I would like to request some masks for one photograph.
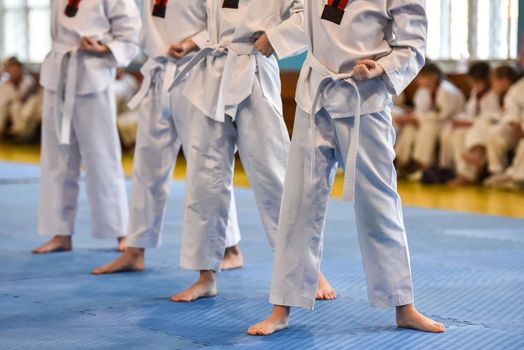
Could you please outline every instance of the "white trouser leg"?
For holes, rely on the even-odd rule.
[[[419,164],[426,166],[434,165],[435,161],[435,155],[439,138],[439,135],[442,129],[443,124],[439,121],[428,119],[421,119],[419,122],[419,126],[414,146],[413,157]]]
[[[515,156],[511,165],[507,170],[507,174],[514,180],[520,182],[524,182],[524,139],[519,141],[516,151]]]
[[[224,123],[214,121],[197,111],[193,112],[191,120],[191,135],[188,149],[188,176],[186,192],[181,263],[182,268],[197,270],[219,270],[226,243],[225,231],[230,213],[234,156],[237,145],[245,168],[254,191],[258,209],[272,247],[277,229],[282,187],[289,140],[282,117],[262,94],[261,89],[257,79],[252,96],[239,106],[236,123],[227,116]]]
[[[59,145],[56,127],[55,110],[56,93],[44,89],[41,155],[40,195],[39,200],[38,230],[39,234],[48,236],[59,235],[73,235],[77,208],[77,203],[79,188],[80,164],[81,158],[75,129],[72,129],[70,145]]]
[[[455,152],[454,145],[455,147],[454,139],[458,130],[453,128],[451,124],[448,124],[444,126],[440,132],[439,137],[440,152],[439,153],[439,167],[447,169],[454,169],[455,164],[454,159]]]
[[[508,165],[508,152],[516,146],[516,143],[512,136],[510,128],[508,124],[502,123],[493,128],[489,133],[487,144],[487,154],[489,171],[492,173],[502,173]]]
[[[169,195],[171,186],[171,180],[177,156],[180,150],[180,141],[171,115],[163,113],[162,103],[158,100],[163,98],[151,91],[140,104],[140,113],[134,157],[132,183],[132,188],[128,242],[129,247],[144,248],[153,248],[161,245],[161,238],[167,199]],[[177,88],[173,92],[173,110],[180,109],[183,114],[185,102],[181,93],[181,89]]]
[[[316,119],[317,126],[315,140],[311,141],[309,116],[298,108],[285,183],[280,222],[275,254],[270,300],[271,304],[308,308],[314,307],[322,249],[322,240],[326,207],[338,159],[346,159],[353,119],[349,118],[332,120],[324,110],[318,113]],[[373,306],[383,307],[410,304],[413,300],[410,263],[400,201],[396,188],[396,173],[393,166],[394,154],[393,145],[395,137],[389,114],[383,113],[361,116],[360,141],[357,161],[355,210],[360,245],[367,279],[369,299]],[[313,141],[316,149],[313,177],[310,168],[310,148]]]
[[[401,131],[397,140],[395,147],[397,158],[401,163],[406,164],[412,159],[414,143],[416,138],[417,130],[417,126],[413,124],[409,124],[404,126]]]
[[[75,115],[72,126],[75,131],[78,141],[81,157],[85,167],[85,181],[91,211],[92,233],[94,237],[103,238],[121,237],[126,235],[129,217],[129,213],[125,181],[121,160],[121,150],[116,123],[116,111],[114,94],[111,88],[97,94],[76,97]]]
[[[125,236],[128,219],[127,197],[124,176],[121,163],[121,151],[117,133],[114,96],[111,87],[103,92],[82,96],[76,96],[76,102],[73,113],[71,145],[58,145],[53,109],[54,93],[46,92],[44,119],[42,167],[42,186],[40,217],[40,232],[49,235],[71,235],[73,230],[78,190],[78,179],[81,160],[85,166],[85,178],[92,223],[92,235],[96,238],[108,238]]]

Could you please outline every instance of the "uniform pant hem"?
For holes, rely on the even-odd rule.
[[[161,246],[160,240],[159,236],[151,234],[136,234],[130,233],[127,237],[127,246],[137,248],[144,248],[142,249],[151,248],[157,248]]]
[[[181,262],[179,266],[183,269],[189,270],[200,271],[207,271],[211,270],[217,272],[221,270],[221,267],[222,261],[218,261],[214,262],[208,262],[207,264],[197,263],[193,263]]]
[[[315,300],[307,297],[303,297],[296,295],[292,295],[288,294],[284,295],[275,295],[271,294],[269,299],[270,303],[274,305],[278,305],[290,307],[297,307],[309,310],[313,310],[314,306]]]
[[[414,303],[414,299],[412,294],[407,295],[395,295],[384,297],[369,297],[369,302],[372,307],[381,308],[387,308],[406,305]]]

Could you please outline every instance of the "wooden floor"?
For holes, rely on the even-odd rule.
[[[510,192],[498,190],[486,189],[479,186],[474,186],[457,189],[439,185],[429,186],[417,183],[399,182],[399,190],[403,203],[409,206],[472,212],[519,218],[524,218],[524,192]],[[35,145],[16,145],[0,141],[0,160],[30,163],[39,163],[39,147]],[[247,176],[238,162],[235,173],[235,186],[245,187],[249,186]],[[130,176],[132,168],[132,152],[124,152],[123,163],[126,175]],[[174,178],[183,179],[185,175],[185,162],[181,157],[175,170]],[[342,174],[338,174],[333,191],[333,195],[338,198],[342,195]]]

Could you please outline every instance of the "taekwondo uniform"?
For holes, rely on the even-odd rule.
[[[186,269],[219,271],[225,245],[224,241],[231,193],[234,157],[237,148],[254,191],[256,201],[266,233],[272,247],[277,230],[281,197],[289,144],[289,137],[283,120],[279,71],[275,56],[268,58],[257,52],[253,44],[256,35],[265,30],[278,56],[282,58],[295,54],[305,48],[305,39],[300,22],[303,1],[292,0],[211,0],[207,2],[209,42],[178,77],[182,77],[191,70],[183,92],[194,108],[190,121],[191,136],[182,141],[188,155],[188,170],[183,231],[181,266]]]
[[[504,106],[504,115],[500,122],[489,133],[487,144],[487,154],[489,171],[494,174],[499,174],[503,173],[508,165],[508,152],[512,150],[516,150],[519,143],[512,135],[509,123],[521,123],[524,129],[524,79],[521,79],[511,87],[506,96]],[[524,177],[524,161],[518,161],[524,158],[520,153],[515,158],[511,171],[515,178]]]
[[[425,11],[421,1],[405,0],[349,1],[330,1],[306,0],[304,14],[309,53],[300,75],[296,98],[298,105],[285,183],[275,254],[270,300],[272,304],[296,307],[313,308],[318,281],[326,207],[338,161],[345,169],[344,200],[355,202],[355,211],[360,244],[367,278],[369,299],[372,305],[385,307],[413,303],[413,294],[409,256],[400,200],[396,190],[396,172],[393,164],[395,133],[391,118],[391,94],[399,95],[418,73],[424,63],[427,24]],[[353,81],[351,71],[359,59],[375,59],[385,70],[384,76],[364,81]]]
[[[44,61],[41,72],[41,83],[45,89],[43,113],[40,209],[39,214],[39,233],[46,235],[73,235],[76,212],[81,162],[85,167],[85,178],[92,219],[91,229],[94,237],[104,238],[125,236],[129,213],[128,209],[124,175],[121,165],[121,153],[116,124],[115,96],[113,90],[115,67],[128,65],[138,52],[138,39],[141,22],[139,11],[134,1],[120,0],[81,1],[77,0],[53,0],[51,4],[51,23],[52,49]],[[110,53],[99,55],[79,51],[79,42],[82,35],[101,42],[109,47]]]
[[[396,159],[402,163],[405,164],[412,160],[414,144],[415,142],[418,130],[418,125],[411,123],[403,126],[400,130],[395,130],[398,132],[395,145]],[[432,108],[431,92],[428,89],[418,88],[413,96],[414,112],[414,116],[421,116],[430,112]]]
[[[469,151],[478,146],[485,147],[490,130],[494,124],[496,124],[502,115],[503,109],[500,102],[501,98],[495,91],[491,90],[479,97],[477,92],[473,90],[462,117],[473,121],[472,127],[466,128],[460,128],[454,129],[451,135],[453,164],[457,174],[470,181],[476,181],[479,175],[478,169],[465,161],[462,156],[465,151]]]
[[[11,122],[13,128],[15,125],[17,128],[20,121],[20,110],[22,107],[29,99],[35,90],[35,79],[29,74],[24,74],[18,86],[15,86],[10,80],[0,81],[0,135],[3,133],[9,121]]]
[[[144,26],[142,32],[142,44],[149,58],[140,71],[144,76],[143,86],[130,103],[130,107],[134,109],[140,102],[140,113],[133,168],[132,191],[128,245],[132,247],[145,248],[160,246],[163,220],[173,170],[183,137],[188,135],[187,120],[191,117],[193,107],[183,95],[184,79],[177,83],[171,93],[167,91],[177,73],[185,67],[193,54],[179,60],[168,56],[169,46],[189,37],[201,48],[206,45],[208,35],[206,29],[206,9],[204,0],[145,0],[144,5]],[[239,243],[240,235],[231,185],[228,189],[231,197],[231,208],[229,214],[226,246],[230,247]]]
[[[429,98],[431,102],[431,110],[418,116],[419,127],[414,142],[413,159],[419,163],[427,166],[435,164],[435,156],[439,140],[444,142],[441,146],[441,153],[440,164],[445,163],[445,159],[449,158],[449,145],[445,135],[450,131],[450,127],[449,121],[463,111],[465,99],[461,91],[449,81],[443,79],[434,97],[428,92],[424,93],[425,98]]]

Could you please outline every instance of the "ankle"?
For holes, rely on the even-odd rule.
[[[411,312],[416,311],[414,304],[408,304],[406,305],[397,306],[396,308],[396,312],[398,316],[400,316]]]
[[[127,247],[126,249],[126,253],[135,258],[143,258],[145,254],[145,249],[143,248]]]
[[[67,243],[71,243],[71,236],[67,235],[57,235],[53,237],[55,238],[54,239],[61,241],[59,242]]]
[[[201,272],[200,270],[199,282],[206,283],[212,283],[214,284],[216,280],[215,271],[211,270],[202,270]]]
[[[273,308],[272,312],[272,316],[279,319],[283,319],[285,320],[289,318],[290,311],[290,307],[286,306],[278,305],[274,305]]]
[[[240,253],[240,249],[238,245],[237,245],[230,247],[226,248],[225,252],[226,254],[239,255]]]

